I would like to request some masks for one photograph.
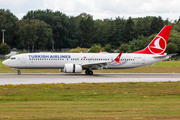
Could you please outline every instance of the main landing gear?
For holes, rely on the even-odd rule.
[[[20,70],[17,70],[17,74],[20,75],[21,75],[21,74]]]
[[[85,71],[86,75],[93,75],[93,71],[89,70],[87,70]]]

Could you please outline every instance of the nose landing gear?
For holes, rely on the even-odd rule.
[[[17,68],[12,68],[10,69],[17,70],[17,74],[20,75],[21,75],[21,73],[19,69]]]
[[[21,75],[21,74],[20,70],[17,70],[17,74],[20,75]]]

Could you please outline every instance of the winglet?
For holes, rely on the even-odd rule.
[[[116,62],[122,64],[120,61],[120,58],[123,52],[123,51],[113,60]]]
[[[101,53],[103,51],[101,50],[98,52]]]

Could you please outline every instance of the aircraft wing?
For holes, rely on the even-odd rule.
[[[83,68],[87,68],[96,69],[102,69],[102,68],[107,66],[108,64],[109,63],[113,61],[108,62],[110,61],[106,62],[108,61],[100,61],[100,62],[86,63],[81,64]]]
[[[112,61],[103,61],[88,63],[84,63],[80,65],[84,68],[97,69],[103,69],[104,66],[105,68],[108,64],[109,63],[114,62],[114,61],[120,64],[123,64],[120,62],[120,58],[123,52],[123,51]]]

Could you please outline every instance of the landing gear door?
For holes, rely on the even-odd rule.
[[[21,57],[21,63],[26,63],[26,57],[27,56],[23,55]]]
[[[145,64],[145,56],[143,56],[141,57],[142,63],[143,64]]]

